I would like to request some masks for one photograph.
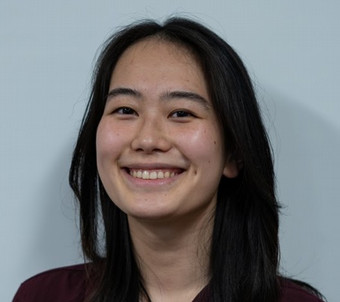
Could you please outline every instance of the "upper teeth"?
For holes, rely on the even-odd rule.
[[[130,170],[130,175],[136,178],[147,179],[158,179],[169,178],[175,176],[176,173],[172,171],[173,172],[168,171],[164,171],[138,170]]]

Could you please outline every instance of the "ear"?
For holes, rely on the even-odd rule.
[[[233,159],[230,157],[229,157],[226,162],[223,171],[223,175],[228,178],[234,178],[238,176],[239,172],[239,166],[237,162]]]

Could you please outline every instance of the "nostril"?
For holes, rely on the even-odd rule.
[[[168,151],[171,147],[169,140],[162,136],[157,136],[159,137],[151,137],[139,138],[141,137],[134,139],[131,143],[131,147],[134,151],[139,152],[151,153],[156,152],[164,152]]]

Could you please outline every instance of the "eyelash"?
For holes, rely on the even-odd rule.
[[[185,110],[175,110],[177,111],[173,111],[170,115],[170,117],[179,118],[195,117],[195,115],[189,111]],[[176,115],[178,116],[173,116]]]
[[[169,116],[170,118],[174,118],[178,119],[185,118],[196,117],[193,113],[187,110],[183,109],[181,110],[176,110],[170,113]],[[133,109],[129,107],[119,107],[112,112],[113,114],[126,115],[136,115],[138,116],[137,112]]]
[[[115,113],[123,115],[137,115],[136,111],[133,109],[129,107],[120,107],[116,109],[112,112]]]

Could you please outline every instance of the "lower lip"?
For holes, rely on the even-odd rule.
[[[131,176],[127,170],[126,169],[122,169],[128,181],[129,182],[133,184],[134,186],[143,187],[154,187],[154,188],[162,186],[170,185],[177,181],[178,179],[184,172],[177,174],[172,177],[167,178],[147,179],[138,178]]]

